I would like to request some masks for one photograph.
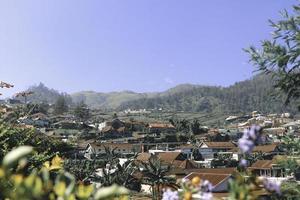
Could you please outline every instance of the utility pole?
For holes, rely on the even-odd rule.
[[[0,82],[0,87],[3,88],[10,88],[14,87],[14,85],[1,81]]]
[[[27,97],[33,94],[35,92],[30,91],[28,92],[20,92],[15,95],[17,97],[23,97],[24,99],[24,103],[27,104]]]
[[[14,85],[1,81],[0,82],[0,88],[10,88],[14,87]],[[2,94],[3,93],[0,93],[0,97]]]

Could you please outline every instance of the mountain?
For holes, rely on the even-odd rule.
[[[130,91],[114,92],[106,93],[102,93],[91,91],[82,91],[84,92],[79,92],[71,94],[72,99],[74,103],[77,103],[81,101],[84,101],[89,107],[94,108],[114,109],[118,107],[125,102],[136,100],[143,98],[147,98],[152,96],[152,94],[150,93],[137,93]]]
[[[77,92],[69,95],[65,93],[59,93],[58,91],[48,88],[42,84],[31,87],[27,90],[35,92],[27,100],[34,102],[41,102],[45,101],[53,104],[61,94],[66,97],[69,102],[77,103],[83,101],[91,108],[96,109],[113,110],[136,109],[155,109],[162,108],[171,111],[183,111],[207,113],[213,113],[226,114],[250,112],[254,110],[258,110],[265,113],[284,112],[288,112],[297,113],[297,103],[284,107],[284,97],[275,96],[275,92],[273,86],[273,82],[270,76],[262,75],[257,75],[252,78],[244,81],[238,82],[228,87],[208,86],[188,84],[183,84],[167,90],[163,92],[143,93],[138,93],[130,91],[113,92],[105,93],[90,91]]]
[[[277,95],[273,87],[273,82],[271,77],[266,75],[257,75],[250,79],[235,83],[234,85],[227,87],[205,86],[185,84],[177,86],[166,91],[167,92],[160,93],[153,97],[146,97],[139,99],[128,101],[121,104],[118,108],[120,110],[129,109],[139,109],[144,108],[148,109],[163,108],[164,110],[177,111],[203,112],[206,113],[237,113],[250,112],[254,110],[258,110],[265,113],[284,112],[290,112],[294,113],[297,112],[297,107],[295,103],[285,107],[284,104],[284,98]]]
[[[30,102],[35,103],[39,103],[46,102],[53,105],[60,96],[64,96],[67,101],[68,104],[71,104],[72,100],[70,96],[66,93],[61,93],[58,91],[47,87],[42,83],[37,84],[39,85],[35,85],[28,88],[25,92],[33,92],[33,94],[32,94],[27,97],[27,101]],[[16,99],[23,100],[23,98],[21,97],[16,97]]]

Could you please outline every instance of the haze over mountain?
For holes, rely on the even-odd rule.
[[[236,83],[230,87],[209,86],[186,84],[182,84],[162,92],[143,93],[139,93],[131,91],[125,91],[104,93],[91,91],[84,91],[71,94],[61,93],[53,89],[48,88],[42,84],[30,87],[28,90],[35,93],[27,99],[32,102],[42,102],[55,103],[58,97],[62,95],[66,97],[70,103],[76,103],[83,101],[92,109],[120,110],[129,109],[153,109],[162,108],[166,110],[175,111],[205,112],[208,113],[237,113],[250,112],[254,110],[258,110],[266,113],[277,112],[283,112],[287,111],[295,113],[298,110],[294,104],[284,108],[284,97],[274,96],[274,90],[272,86],[272,81],[271,77],[264,75],[257,75],[250,79]]]

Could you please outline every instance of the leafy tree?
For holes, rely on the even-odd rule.
[[[278,162],[279,165],[284,169],[285,169],[286,176],[287,175],[289,175],[296,176],[297,172],[299,172],[300,168],[300,167],[296,159],[294,158],[290,158],[286,159],[283,159]]]
[[[253,64],[257,66],[258,70],[267,74],[271,74],[275,81],[274,87],[278,89],[286,94],[286,99],[285,103],[288,104],[291,99],[296,99],[300,97],[300,61],[299,57],[300,53],[300,9],[299,5],[293,7],[294,11],[291,15],[285,10],[282,14],[282,19],[277,22],[269,21],[274,30],[272,39],[263,41],[261,45],[263,49],[259,50],[252,46],[246,50],[250,55],[250,60]]]
[[[49,109],[49,104],[45,102],[37,104],[35,104],[29,103],[25,105],[24,112],[27,114],[31,114],[40,113],[47,114]]]
[[[290,136],[284,136],[282,139],[281,148],[283,148],[283,149],[287,154],[288,155],[299,155],[300,153],[300,141],[297,139]]]
[[[46,136],[40,134],[33,129],[27,129],[14,127],[6,123],[0,122],[0,160],[9,152],[13,149],[19,146],[23,145],[27,145],[31,146],[35,148],[35,152],[31,158],[30,156],[29,163],[29,169],[32,169],[33,167],[37,167],[41,166],[43,162],[44,162],[54,155],[59,152],[62,155],[66,155],[72,148],[70,145],[54,139],[49,138]]]
[[[127,199],[128,191],[126,188],[115,185],[109,187],[97,189],[94,185],[85,185],[81,183],[77,184],[73,175],[67,172],[62,169],[63,161],[60,157],[56,156],[50,161],[45,162],[41,168],[36,168],[29,174],[23,173],[26,169],[27,158],[33,153],[33,148],[29,146],[22,146],[10,152],[4,157],[0,166],[0,199],[21,200],[27,200],[32,199],[36,200],[53,199],[92,200],[104,200]]]
[[[283,182],[282,186],[281,187],[282,195],[280,199],[285,200],[295,200],[299,198],[300,194],[300,186],[296,181],[294,182],[289,181],[287,182]]]
[[[73,174],[78,181],[86,182],[90,180],[95,171],[99,168],[104,167],[104,161],[100,160],[92,159],[93,160],[81,159],[69,159],[64,162],[64,169],[69,172]]]
[[[68,111],[68,105],[65,98],[63,97],[65,96],[59,96],[59,97],[56,101],[54,107],[54,113],[57,114],[62,114]]]
[[[90,111],[86,104],[82,101],[76,105],[74,110],[74,114],[78,119],[82,120],[86,120],[88,119],[90,115]]]
[[[162,186],[168,185],[171,186],[175,186],[175,180],[174,178],[167,175],[167,173],[170,169],[170,166],[164,167],[166,166],[163,166],[161,161],[155,156],[151,156],[148,161],[149,162],[141,162],[141,166],[143,169],[142,173],[143,177],[142,182],[151,186],[153,199],[161,199],[161,195],[162,191],[161,190]]]

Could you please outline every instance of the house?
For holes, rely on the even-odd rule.
[[[148,126],[149,133],[156,133],[154,134],[163,133],[175,133],[176,131],[175,127],[172,124],[168,123],[164,123],[160,122],[158,123],[149,123]]]
[[[125,127],[130,130],[133,131],[135,131],[144,132],[147,124],[143,122],[139,121],[132,120],[128,121],[125,121]]]
[[[273,156],[282,154],[283,153],[281,149],[279,148],[279,144],[277,143],[272,143],[274,144],[259,145],[254,147],[252,154],[263,153],[265,157],[272,158],[273,158]],[[241,157],[242,153],[238,147],[236,147],[232,149],[228,152],[231,152],[233,157],[237,159],[239,159]]]
[[[216,154],[219,153],[223,152],[227,152],[236,147],[235,146],[232,142],[202,142],[199,147],[199,151],[204,159],[206,160],[209,159],[213,159]]]
[[[50,122],[48,118],[45,114],[41,113],[36,113],[30,116],[27,116],[19,118],[18,121],[21,124],[27,125],[31,125],[37,127],[49,127],[50,123]]]
[[[142,146],[139,144],[120,143],[98,143],[94,142],[96,143],[89,143],[86,148],[85,151],[85,157],[90,158],[97,155],[106,154],[106,148],[108,148],[112,150],[114,150],[115,153],[119,153],[121,155],[119,156],[125,155],[139,153],[142,151]]]
[[[249,167],[253,174],[255,174],[259,176],[272,177],[285,177],[284,173],[284,169],[281,167],[279,165],[274,159],[270,160],[258,160]]]
[[[126,129],[125,124],[124,122],[116,118],[111,121],[107,121],[100,124],[99,123],[98,129],[100,130],[100,134],[105,138],[110,138],[127,137],[131,137],[132,135],[132,133]]]
[[[268,137],[273,138],[275,138],[279,136],[284,136],[286,134],[287,130],[286,128],[282,127],[275,127],[271,128],[267,128],[263,129],[263,133],[268,135]]]
[[[294,131],[292,132],[300,130],[300,121],[298,120],[299,121],[290,122],[283,125],[283,127],[287,129],[289,131]]]
[[[258,160],[254,163],[248,168],[255,175],[264,177],[271,181],[281,182],[286,180],[290,178],[291,177],[287,177],[285,173],[285,169],[278,164],[278,161],[282,159],[282,156],[276,156],[271,160]]]
[[[179,168],[180,169],[192,169],[197,168],[195,163],[191,160],[188,160],[185,155],[180,152],[157,152],[156,154],[146,153],[141,153],[137,156],[136,161],[138,164],[139,162],[146,163],[150,161],[148,160],[152,157],[155,157],[160,160],[162,165],[165,167],[170,167],[173,169]]]
[[[67,129],[76,129],[78,128],[78,124],[74,121],[66,119],[64,120],[62,120],[55,123],[53,125],[54,128]]]
[[[274,144],[259,145],[254,147],[253,151],[251,152],[256,153],[260,152],[265,153],[271,155],[277,155],[281,153],[281,151],[279,147],[279,144],[277,143],[272,143]]]
[[[213,193],[220,192],[228,192],[229,188],[229,182],[232,178],[232,174],[224,173],[205,172],[193,172],[182,178],[185,180],[191,180],[195,177],[199,177],[201,180],[205,180],[209,181],[212,185],[213,187],[212,191]]]

